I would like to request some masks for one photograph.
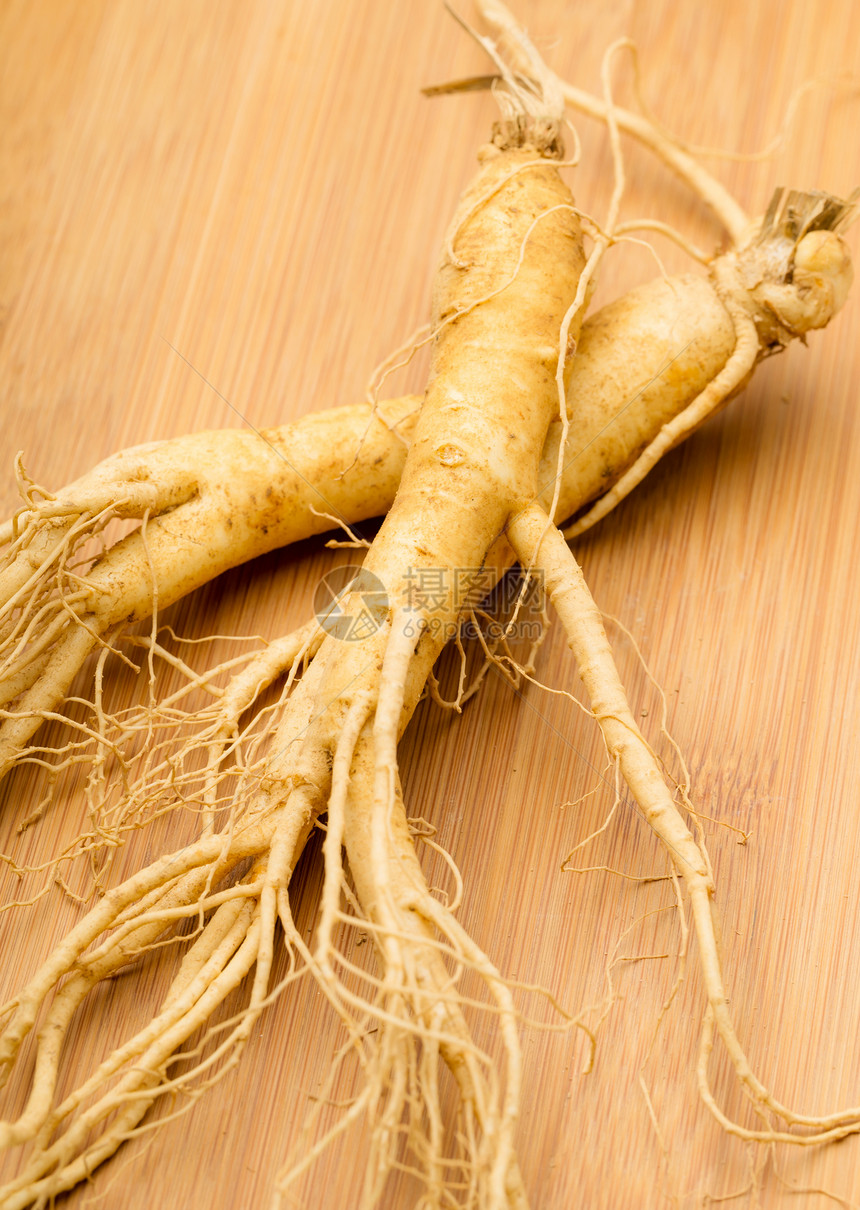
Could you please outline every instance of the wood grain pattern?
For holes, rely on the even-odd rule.
[[[493,114],[490,98],[472,94],[425,101],[418,87],[486,70],[482,56],[435,1],[317,0],[313,3],[13,0],[0,11],[0,397],[3,419],[4,515],[15,507],[11,457],[20,448],[38,482],[59,487],[117,448],[204,427],[263,426],[360,398],[371,369],[424,319],[439,239]],[[751,833],[746,846],[719,824],[707,825],[720,893],[727,973],[741,1035],[756,1069],[782,1099],[811,1112],[860,1103],[860,812],[860,616],[857,605],[860,486],[858,292],[829,330],[762,367],[745,395],[664,462],[629,500],[576,547],[599,605],[630,628],[669,700],[669,724],[688,761],[702,812]],[[751,1187],[731,1205],[833,1205],[823,1194],[791,1195],[796,1186],[860,1200],[860,1140],[821,1150],[754,1154],[721,1131],[698,1101],[693,1073],[703,996],[694,963],[662,1024],[659,1011],[675,979],[678,929],[666,883],[559,872],[563,856],[601,822],[611,800],[596,731],[571,703],[532,686],[517,695],[495,677],[460,718],[423,705],[402,746],[409,809],[433,821],[463,872],[468,894],[459,917],[511,977],[544,985],[572,1009],[602,997],[610,959],[619,996],[600,1030],[594,1071],[584,1076],[582,1039],[528,1028],[520,1156],[534,1207],[692,1207]],[[535,0],[520,7],[552,65],[582,86],[597,89],[601,54],[621,34],[638,42],[647,93],[663,120],[688,141],[750,152],[778,131],[798,83],[860,71],[860,9],[850,0],[729,0],[725,3]],[[182,1117],[131,1145],[65,1205],[101,1204],[126,1210],[179,1205],[242,1210],[263,1205],[341,1035],[307,982],[272,1007],[236,1072]],[[715,160],[720,177],[752,213],[764,207],[776,183],[848,193],[860,180],[857,95],[823,84],[806,97],[779,150],[767,160]],[[307,614],[314,584],[333,556],[312,544],[236,572],[170,612],[184,631],[278,635]],[[81,1015],[68,1071],[120,1030],[166,987],[167,969],[155,964],[115,979]],[[0,919],[1,982],[8,993],[81,912],[61,893]],[[698,204],[646,154],[629,147],[627,211],[672,221],[704,245],[720,237]],[[7,783],[0,848],[32,861],[75,828],[79,799],[18,837],[33,787],[24,773]],[[665,872],[655,844],[627,802],[585,861],[642,876]],[[354,1139],[323,1158],[303,1190],[307,1205],[348,1210],[356,1204]],[[609,195],[610,163],[603,132],[582,121],[583,161],[570,176],[581,206],[599,217]],[[655,274],[653,257],[631,246],[607,263],[600,299]],[[615,633],[619,667],[649,726],[658,709],[628,640]],[[578,687],[561,634],[553,629],[540,655],[540,676],[553,687]],[[302,928],[312,928],[320,871],[312,859],[302,864]],[[720,1059],[712,1068],[719,1099],[742,1113],[732,1075]],[[127,860],[144,860],[170,839],[165,829],[137,842]],[[415,1189],[404,1176],[385,1199],[393,1210],[414,1204]],[[681,252],[659,243],[668,270],[685,265]],[[619,96],[629,97],[629,64],[618,65]],[[639,1085],[640,1070],[651,1093],[659,1137]],[[539,999],[524,996],[524,1009],[548,1019]],[[421,383],[417,364],[401,386]],[[4,902],[21,890],[7,877]]]

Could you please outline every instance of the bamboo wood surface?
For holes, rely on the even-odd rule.
[[[0,370],[4,516],[15,508],[12,456],[21,448],[37,482],[57,488],[118,448],[203,428],[266,426],[360,398],[372,368],[424,321],[440,239],[494,111],[483,93],[423,99],[420,86],[487,71],[483,55],[434,0],[221,1],[157,5],[127,0],[12,0],[0,10]],[[818,1112],[860,1103],[860,612],[857,593],[860,496],[858,289],[830,329],[762,366],[745,394],[661,464],[636,493],[575,548],[599,605],[629,628],[667,697],[669,726],[687,760],[716,870],[728,983],[741,1036],[756,1071],[784,1102]],[[734,1193],[736,1206],[833,1205],[820,1189],[860,1202],[860,1139],[825,1149],[753,1152],[721,1131],[697,1098],[694,1074],[703,997],[694,954],[684,984],[661,1020],[678,968],[679,931],[669,883],[559,869],[570,849],[601,824],[613,799],[595,726],[569,701],[530,685],[517,694],[494,675],[460,717],[422,704],[401,748],[409,811],[432,821],[466,880],[460,919],[512,979],[544,985],[571,1010],[601,999],[610,962],[618,996],[600,1029],[593,1072],[585,1074],[583,1036],[524,1028],[525,1084],[519,1138],[524,1178],[535,1208],[697,1206]],[[860,78],[860,10],[852,0],[731,0],[716,6],[685,0],[536,0],[519,6],[552,66],[581,86],[598,90],[601,54],[616,37],[638,43],[645,91],[664,122],[690,142],[750,153],[780,129],[796,85],[816,77],[780,147],[769,159],[707,161],[750,213],[764,209],[775,184],[847,194],[860,180],[860,99],[844,83]],[[289,990],[265,1016],[238,1068],[183,1116],[133,1142],[62,1205],[242,1209],[263,1206],[342,1035],[309,980]],[[182,634],[280,634],[307,617],[315,583],[338,556],[311,542],[232,573],[165,616]],[[65,1081],[167,987],[170,964],[154,962],[114,978],[81,1013]],[[59,891],[0,918],[0,974],[5,998],[84,911]],[[722,237],[700,205],[647,154],[627,143],[627,214],[659,216],[707,247]],[[32,862],[78,828],[80,795],[19,836],[17,826],[33,805],[30,773],[7,779],[0,849]],[[607,828],[578,859],[643,879],[665,875],[665,861],[626,797]],[[355,1207],[358,1138],[349,1136],[323,1157],[302,1189],[306,1206],[343,1210]],[[577,118],[584,155],[570,176],[580,206],[599,219],[607,203],[612,170],[604,130]],[[647,732],[658,742],[659,702],[623,632],[611,628],[619,665]],[[659,271],[648,251],[628,245],[606,262],[598,302]],[[580,688],[559,629],[553,628],[539,655],[538,676],[554,688]],[[320,883],[318,848],[301,865],[299,925],[311,930]],[[754,1125],[722,1057],[711,1068],[719,1101]],[[169,823],[137,839],[125,860],[143,863],[171,842]],[[406,1175],[390,1184],[385,1207],[413,1206],[417,1190]],[[682,252],[660,240],[657,251],[670,271],[689,266]],[[529,1016],[559,1023],[540,997],[522,993]],[[616,64],[619,99],[630,100],[630,60]],[[420,386],[418,363],[390,391]],[[4,902],[23,891],[7,876]]]

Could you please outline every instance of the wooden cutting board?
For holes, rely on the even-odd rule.
[[[436,1],[337,0],[150,4],[128,0],[13,0],[0,10],[0,369],[5,515],[17,507],[12,460],[19,449],[37,482],[57,488],[118,448],[205,428],[268,426],[361,398],[372,369],[424,322],[440,237],[493,117],[493,100],[479,92],[425,100],[420,87],[487,71],[486,58]],[[659,466],[639,491],[575,547],[599,605],[627,627],[666,696],[670,729],[686,759],[717,877],[726,970],[739,1031],[754,1068],[784,1102],[813,1113],[860,1103],[860,606],[860,470],[858,294],[828,330],[761,367],[746,393]],[[519,1135],[523,1174],[535,1208],[692,1207],[735,1194],[734,1206],[832,1206],[822,1188],[853,1205],[860,1199],[860,1140],[822,1149],[752,1150],[720,1129],[697,1096],[695,1070],[703,997],[694,947],[673,1003],[680,933],[663,857],[627,798],[579,861],[601,872],[561,872],[564,856],[603,822],[614,798],[595,729],[571,701],[530,684],[517,693],[494,675],[460,717],[425,702],[402,745],[409,811],[430,821],[462,870],[466,894],[458,917],[513,980],[543,986],[571,1012],[612,995],[588,1075],[584,1036],[524,1025],[525,1074]],[[549,63],[580,86],[599,91],[601,55],[623,35],[638,44],[644,93],[663,122],[687,142],[744,154],[705,161],[751,214],[763,210],[776,184],[847,194],[859,181],[860,8],[850,0],[532,2],[518,6]],[[259,1024],[238,1069],[179,1117],[134,1141],[63,1205],[239,1209],[264,1206],[343,1035],[310,980],[286,991]],[[338,555],[310,543],[233,573],[164,616],[183,634],[278,635],[308,616],[315,583]],[[81,1010],[63,1080],[69,1083],[168,986],[169,960],[124,972]],[[708,249],[723,237],[698,201],[647,153],[625,142],[627,216],[660,218]],[[9,996],[84,910],[56,887],[34,907],[11,909],[0,919],[3,991]],[[19,836],[18,826],[36,804],[27,772],[8,779],[1,849],[32,865],[79,829],[81,793]],[[360,1136],[347,1136],[322,1157],[300,1190],[305,1205],[335,1210],[356,1207]],[[659,272],[697,269],[681,250],[655,235],[653,252],[634,243],[614,250],[605,267],[597,303]],[[578,117],[582,163],[568,172],[580,205],[600,221],[612,186],[606,132]],[[654,745],[674,760],[659,734],[659,701],[624,630],[610,626],[619,666]],[[552,689],[580,690],[557,626],[539,652],[538,677]],[[709,1069],[719,1103],[754,1126],[723,1055]],[[310,931],[319,887],[318,848],[300,869],[298,922]],[[136,838],[133,861],[151,860],[173,837],[170,823]],[[545,999],[523,991],[519,1003],[530,1021],[560,1024]],[[414,1206],[417,1189],[406,1175],[390,1183],[385,1208]],[[619,100],[631,104],[631,57],[619,52],[613,72]],[[421,359],[386,385],[389,393],[421,388]],[[5,876],[2,902],[31,894],[40,882]],[[816,82],[792,110],[796,87]],[[492,1046],[491,1022],[474,1028]]]

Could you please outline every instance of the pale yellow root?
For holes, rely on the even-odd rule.
[[[369,408],[336,409],[276,430],[211,432],[123,451],[53,497],[39,500],[31,490],[15,518],[0,529],[0,541],[9,543],[0,566],[0,774],[26,753],[26,745],[48,714],[58,711],[86,657],[100,644],[112,644],[119,630],[147,617],[237,564],[330,528],[332,516],[352,523],[384,513],[394,495],[405,458],[405,447],[393,432],[418,407],[418,400],[408,397]],[[145,523],[104,551],[93,549],[91,539],[115,518]]]
[[[516,516],[508,526],[508,536],[521,561],[544,572],[546,592],[563,625],[610,757],[618,766],[642,814],[663,843],[689,894],[708,1001],[698,1073],[704,1101],[724,1127],[744,1139],[808,1144],[823,1143],[860,1131],[860,1106],[821,1116],[799,1114],[779,1103],[753,1073],[736,1033],[723,980],[709,863],[684,822],[653,753],[636,724],[614,662],[601,617],[578,566],[562,536],[539,507],[533,505]],[[707,1085],[707,1061],[716,1029],[739,1079],[756,1107],[769,1110],[789,1125],[810,1128],[813,1134],[799,1135],[783,1130],[749,1130],[727,1118],[716,1105]]]
[[[165,1092],[184,1092],[234,1061],[249,1029],[270,998],[279,922],[292,955],[286,983],[308,971],[343,1022],[363,1069],[364,1085],[339,1122],[283,1175],[284,1188],[295,1182],[325,1145],[363,1114],[373,1139],[362,1204],[378,1205],[403,1152],[424,1181],[427,1206],[451,1202],[453,1174],[465,1178],[467,1204],[498,1209],[526,1204],[514,1152],[521,1063],[513,995],[498,971],[429,891],[414,853],[397,775],[396,746],[434,662],[462,611],[450,585],[440,606],[416,608],[409,598],[415,572],[499,569],[511,559],[503,531],[526,566],[540,568],[574,647],[611,755],[669,851],[690,895],[713,1020],[755,1105],[827,1138],[859,1128],[856,1112],[820,1120],[789,1115],[751,1074],[730,1021],[720,971],[709,869],[630,714],[599,619],[572,558],[536,498],[557,512],[565,508],[567,409],[565,359],[576,342],[587,282],[576,207],[541,152],[559,153],[553,125],[535,114],[503,125],[455,219],[434,298],[435,365],[398,494],[364,565],[383,583],[389,603],[379,630],[360,644],[326,638],[286,706],[265,764],[247,766],[248,791],[229,807],[218,792],[226,751],[237,737],[238,711],[264,680],[258,667],[216,719],[203,778],[207,820],[203,837],[112,891],[65,940],[12,1005],[0,1057],[10,1064],[53,993],[38,1041],[37,1078],[23,1117],[3,1127],[7,1143],[36,1143],[9,1205],[42,1201],[88,1174],[140,1121],[141,1111]],[[155,1020],[99,1065],[90,1082],[55,1105],[56,1072],[72,1012],[98,981],[148,947],[165,943],[175,919],[198,915],[199,934]],[[815,231],[799,233],[774,282],[765,272],[749,293],[766,349],[825,321],[844,297],[846,259],[837,238],[803,246]],[[166,551],[156,516],[93,565],[79,582],[93,598],[64,603],[86,629],[96,599],[108,600],[111,577],[138,542],[142,577],[86,633],[95,642],[163,600],[153,572]],[[312,949],[297,935],[288,897],[296,858],[326,805],[325,882],[319,930]],[[245,1008],[211,1052],[200,1052],[192,1072],[168,1078],[172,1057],[246,975],[252,975]],[[480,975],[505,1054],[500,1074],[470,1039],[456,984],[462,969]],[[25,653],[33,642],[37,664],[47,651],[16,610],[40,592],[16,562],[9,581],[16,601],[9,618],[9,684],[23,695]],[[464,1145],[448,1156],[438,1083],[438,1059],[451,1065],[462,1102]],[[378,976],[359,971],[338,951],[334,929],[356,921],[373,936],[381,967]],[[717,288],[704,284],[728,347],[712,358],[733,384],[748,347],[731,364],[745,320],[730,313]],[[634,429],[614,465],[620,474],[654,443],[679,409]],[[242,858],[252,858],[252,870],[234,887],[218,888]],[[68,586],[48,581],[67,556],[45,570],[47,598],[59,601]],[[799,272],[823,281],[823,288],[791,291]],[[598,471],[596,490],[579,498],[576,509],[607,489],[607,475]],[[547,478],[540,461],[555,417]],[[670,368],[683,358],[687,346],[671,349]],[[671,391],[690,405],[689,385]],[[694,395],[701,395],[716,374],[708,372]],[[280,650],[265,673],[285,666]],[[345,882],[344,850],[355,889]],[[291,660],[304,649],[292,639]],[[281,517],[287,500],[271,503]],[[588,443],[604,439],[605,423]],[[218,810],[228,817],[215,832]]]

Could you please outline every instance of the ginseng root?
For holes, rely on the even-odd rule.
[[[560,104],[551,78],[536,93],[509,79],[509,114],[482,155],[482,168],[457,211],[438,275],[433,308],[434,349],[430,380],[392,504],[363,566],[380,586],[371,632],[351,642],[308,628],[234,682],[210,732],[203,781],[214,794],[225,746],[261,683],[303,658],[308,668],[292,685],[263,759],[237,769],[238,788],[229,801],[212,798],[202,835],[107,893],[8,1006],[0,1059],[9,1068],[35,1029],[37,1057],[31,1095],[22,1115],[3,1125],[0,1142],[31,1146],[20,1175],[2,1191],[9,1207],[42,1204],[87,1176],[135,1130],[155,1098],[198,1088],[233,1064],[270,997],[301,975],[313,977],[346,1027],[349,1052],[358,1055],[364,1081],[336,1126],[289,1163],[279,1186],[286,1193],[329,1140],[360,1117],[370,1124],[371,1148],[364,1179],[364,1204],[379,1204],[391,1169],[406,1162],[422,1177],[428,1205],[525,1206],[514,1143],[521,1067],[514,998],[501,973],[430,891],[416,856],[398,773],[396,749],[444,643],[457,632],[470,591],[517,556],[527,569],[539,569],[568,635],[609,753],[682,878],[692,903],[708,995],[701,1073],[703,1093],[724,1124],[745,1138],[819,1143],[860,1129],[860,1109],[814,1118],[784,1109],[751,1073],[729,1016],[717,945],[710,864],[676,807],[656,759],[632,718],[594,603],[553,519],[577,513],[576,533],[614,506],[663,454],[743,385],[760,357],[831,318],[847,293],[851,264],[837,232],[847,208],[805,196],[773,209],[759,229],[713,265],[711,278],[660,282],[603,314],[605,327],[664,296],[667,313],[678,305],[670,352],[658,345],[654,407],[643,425],[629,402],[630,385],[606,390],[617,421],[608,432],[580,417],[598,389],[566,378],[596,257],[585,261],[577,210],[558,173]],[[11,529],[9,670],[17,708],[51,665],[48,651],[69,612],[89,621],[91,587],[68,568],[85,529],[47,503],[47,527],[17,524]],[[199,927],[157,1016],[96,1066],[84,1085],[58,1099],[56,1078],[74,1010],[101,981],[196,918]],[[807,1132],[747,1131],[721,1115],[707,1089],[706,1057],[716,1031],[754,1103]],[[308,946],[292,919],[290,887],[298,856],[325,812],[325,881],[315,942]],[[193,501],[197,481],[180,466],[173,495],[132,495],[129,507],[146,525],[92,565],[101,575],[113,553],[139,543],[140,565],[153,569],[150,526]],[[479,978],[504,1047],[500,1071],[471,1038],[457,984],[464,970]],[[82,625],[81,644],[98,642],[161,601],[161,584],[151,575],[134,609],[130,597],[102,628]],[[456,1148],[449,1152],[438,1087],[440,1059],[452,1072],[461,1104]],[[379,974],[349,964],[336,933],[360,926],[373,938]],[[442,571],[447,590],[431,604],[414,597],[415,572]],[[592,475],[569,494],[557,468],[572,465],[587,446]],[[245,981],[245,1010],[216,1030],[211,1015]],[[97,528],[123,508],[92,492],[86,522]],[[699,339],[709,352],[696,380],[677,371]],[[280,926],[291,959],[288,974],[271,987]],[[180,1075],[171,1072],[184,1045],[201,1029],[209,1031]],[[679,349],[680,320],[693,296],[702,302]],[[39,670],[27,684],[24,666],[31,643]],[[593,373],[611,377],[603,351],[593,356]],[[36,625],[14,613],[32,598]],[[474,569],[474,583],[452,587],[462,569]],[[607,333],[596,323],[590,338],[598,350]],[[356,612],[363,603],[354,592],[343,605]],[[33,637],[44,622],[50,640]],[[33,495],[26,513],[44,507]]]

